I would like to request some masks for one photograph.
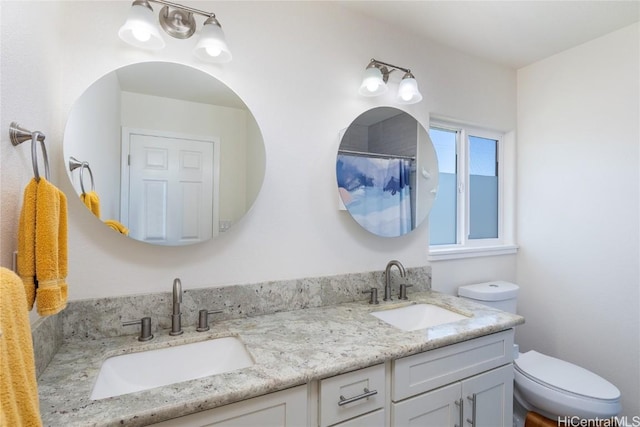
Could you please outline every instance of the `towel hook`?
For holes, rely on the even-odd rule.
[[[27,140],[31,139],[32,143],[31,147],[32,165],[36,181],[40,181],[40,176],[38,168],[37,151],[37,142],[39,141],[41,146],[45,169],[45,177],[48,181],[50,176],[48,157],[45,144],[44,145],[45,135],[39,131],[30,131],[22,127],[16,122],[11,122],[9,132],[12,145],[16,146]]]
[[[69,167],[70,171],[74,171],[75,169],[80,168],[79,177],[82,194],[86,194],[84,186],[84,181],[83,174],[84,168],[88,170],[90,176],[91,186],[91,191],[95,191],[95,188],[93,174],[88,162],[84,161],[80,161],[75,158],[72,155],[69,160]]]

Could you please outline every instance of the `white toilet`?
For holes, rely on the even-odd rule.
[[[515,380],[514,385],[514,426],[522,427],[527,411],[534,411],[554,421],[563,418],[579,417],[583,419],[608,418],[618,415],[621,410],[620,392],[614,385],[590,371],[565,361],[548,356],[532,350],[525,353],[518,353],[514,365]],[[501,281],[495,281],[459,287],[457,294],[461,297],[508,312],[516,313],[518,286],[512,283]]]

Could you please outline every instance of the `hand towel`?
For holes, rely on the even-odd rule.
[[[23,203],[19,220],[18,233],[18,244],[17,271],[24,285],[28,310],[30,311],[33,307],[36,295],[36,289],[35,278],[36,274],[35,259],[36,204],[37,186],[37,182],[34,177],[28,184],[24,190]]]
[[[67,299],[67,286],[66,282],[67,268],[67,215],[66,196],[52,184],[45,179],[41,177],[37,185],[36,206],[36,223],[35,256],[37,288],[36,292],[37,310],[41,316],[56,314],[66,307]]]
[[[96,217],[100,218],[100,201],[98,196],[95,191],[91,191],[88,193],[82,193],[80,197],[83,202],[86,206]]]
[[[105,220],[104,223],[114,230],[124,235],[128,235],[130,233],[129,232],[128,228],[123,225],[123,224],[116,220],[111,219],[109,220]]]
[[[37,427],[42,425],[40,418],[39,405],[31,331],[24,288],[21,279],[10,270],[0,267],[0,411],[0,426],[12,426]]]

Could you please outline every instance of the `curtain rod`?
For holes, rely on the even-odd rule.
[[[409,156],[397,155],[377,153],[363,152],[359,151],[347,150],[339,150],[338,153],[340,154],[344,154],[360,156],[379,158],[394,158],[411,160],[415,161],[415,156]]]

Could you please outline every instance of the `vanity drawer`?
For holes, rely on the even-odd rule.
[[[385,409],[380,409],[370,413],[366,414],[353,419],[348,420],[338,424],[334,427],[381,427],[385,426]]]
[[[326,427],[347,420],[383,407],[385,400],[385,369],[384,364],[374,366],[350,372],[333,377],[327,378],[320,381],[320,427]]]
[[[392,400],[396,402],[410,397],[509,363],[513,361],[514,330],[508,330],[436,349],[392,361]]]

